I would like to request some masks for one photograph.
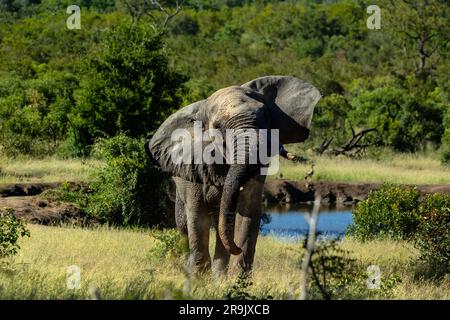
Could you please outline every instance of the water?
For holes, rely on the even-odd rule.
[[[312,205],[291,205],[287,206],[274,206],[265,208],[265,212],[270,215],[271,220],[268,224],[264,224],[261,228],[261,234],[266,235],[272,235],[278,238],[297,240],[305,237],[308,231],[308,224],[306,218],[312,209]],[[317,227],[319,237],[340,237],[344,235],[347,228],[352,222],[352,207],[321,207]]]

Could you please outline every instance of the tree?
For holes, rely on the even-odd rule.
[[[347,115],[351,107],[347,100],[343,95],[333,93],[321,99],[315,111],[314,119],[313,120],[314,126],[318,132],[314,135],[320,138],[320,140],[326,141],[330,139],[333,139],[335,143],[341,143],[345,141],[346,133]]]
[[[123,24],[114,28],[109,32],[100,48],[90,53],[84,64],[85,76],[81,79],[80,88],[75,93],[76,104],[68,116],[69,120],[72,125],[72,139],[76,148],[81,149],[91,145],[97,137],[111,137],[121,132],[132,137],[147,136],[160,125],[166,116],[181,105],[181,95],[186,77],[176,72],[169,65],[163,49],[162,35],[150,27],[143,24]],[[89,150],[85,149],[76,151],[81,154]]]
[[[443,132],[442,121],[442,108],[430,99],[425,100],[419,95],[410,94],[410,91],[400,87],[389,80],[383,84],[383,80],[376,80],[367,88],[362,90],[358,90],[358,93],[351,102],[352,108],[349,117],[353,124],[367,128],[370,127],[376,128],[381,137],[381,141],[384,145],[392,147],[399,151],[415,151],[428,142],[433,142],[436,146],[440,143],[440,138]]]
[[[126,10],[130,17],[131,23],[137,22],[144,16],[150,17],[154,24],[160,27],[165,28],[170,21],[179,13],[182,7],[184,0],[167,0],[163,1],[159,0],[120,0],[119,2],[124,6]],[[162,14],[162,18],[160,17]]]
[[[448,49],[448,34],[450,34],[450,26],[448,22],[449,12],[449,6],[447,0],[387,0],[385,4],[383,12],[384,25],[383,28],[391,37],[398,50],[399,55],[410,63],[404,64],[406,71],[411,70],[424,79],[431,75],[436,68],[437,63]],[[413,66],[413,71],[409,66]]]
[[[444,163],[450,163],[450,107],[448,107],[447,110],[444,120],[444,127],[446,128],[441,141],[441,161]]]

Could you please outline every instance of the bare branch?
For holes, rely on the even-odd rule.
[[[309,219],[309,229],[306,247],[306,252],[302,264],[301,293],[300,300],[306,300],[308,295],[307,280],[309,267],[310,269],[312,254],[315,249],[316,235],[316,229],[319,212],[320,208],[321,200],[321,196],[317,195],[315,198],[314,205],[312,212]]]
[[[315,151],[320,155],[325,153],[333,155],[337,155],[353,153],[352,155],[359,154],[372,144],[370,141],[364,142],[366,143],[361,143],[362,139],[366,137],[368,133],[373,132],[377,132],[377,129],[375,128],[364,129],[356,133],[352,126],[350,127],[352,135],[345,143],[338,147],[328,150],[329,146],[331,143],[333,138],[325,139],[321,144]]]
[[[317,148],[316,152],[320,155],[322,155],[328,148],[333,140],[333,137],[329,138],[325,138],[322,142],[321,145]]]
[[[139,21],[143,15],[149,16],[155,25],[161,24],[161,28],[166,28],[169,22],[181,11],[184,0],[178,1],[175,2],[175,8],[173,12],[171,12],[158,0],[135,0],[137,1],[129,0],[122,0],[126,7],[129,13],[130,17],[132,23]],[[157,11],[162,13],[164,17],[162,22],[158,21],[158,20],[152,12]]]

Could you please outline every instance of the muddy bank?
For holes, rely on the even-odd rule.
[[[94,221],[87,221],[82,212],[72,204],[44,199],[38,196],[42,191],[59,187],[62,183],[33,183],[31,184],[22,184],[0,185],[0,208],[12,208],[16,216],[24,219],[32,223],[37,223],[47,225],[52,225],[64,223],[79,224],[91,223]],[[300,204],[313,202],[316,194],[321,194],[323,205],[330,204],[341,206],[352,205],[366,198],[370,191],[379,189],[382,185],[378,183],[351,183],[329,182],[311,182],[277,179],[267,181],[264,190],[264,199],[267,203],[276,204]],[[450,184],[446,185],[421,185],[417,187],[421,195],[438,192],[450,195]],[[75,189],[80,188],[80,183],[68,183],[69,189]]]
[[[10,197],[6,197],[0,198],[0,208],[9,208],[13,209],[14,215],[19,218],[21,218],[31,223],[36,223],[46,225],[55,225],[63,223],[74,224],[79,224],[83,222],[83,215],[74,205],[61,202],[51,202],[35,196],[14,196]]]
[[[321,195],[323,204],[352,205],[366,198],[370,191],[377,190],[381,187],[381,183],[353,183],[331,182],[310,182],[290,180],[276,179],[265,182],[264,199],[269,203],[306,203],[314,201],[315,195]],[[445,185],[419,185],[417,187],[422,196],[431,193],[437,193],[450,194],[450,184]]]
[[[20,183],[18,184],[8,184],[0,185],[0,209],[10,208],[13,209],[14,215],[31,223],[36,223],[45,225],[70,224],[82,225],[88,222],[84,214],[76,207],[72,204],[58,201],[50,201],[38,196],[46,190],[59,188],[63,183]],[[70,182],[65,184],[69,189],[74,190],[80,187],[79,183]]]
[[[33,196],[41,194],[44,191],[50,189],[54,189],[61,186],[63,183],[19,183],[17,184],[8,184],[0,185],[0,197],[10,197],[14,196],[18,197],[25,196]],[[77,188],[81,184],[73,182],[68,182],[64,184],[68,185],[70,189]]]

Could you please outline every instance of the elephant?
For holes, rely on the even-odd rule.
[[[292,155],[285,150],[284,144],[303,142],[309,135],[314,108],[321,97],[319,90],[307,82],[291,76],[264,76],[243,84],[220,89],[207,98],[184,107],[167,118],[145,145],[146,152],[153,163],[172,175],[176,187],[175,208],[175,217],[177,228],[188,237],[189,248],[190,252],[188,262],[192,272],[203,272],[210,269],[216,273],[223,274],[227,272],[230,262],[230,255],[234,256],[230,269],[248,273],[252,268],[262,212],[263,188],[266,176],[262,170],[269,165],[260,161],[250,161],[251,156],[264,149],[271,158],[277,154],[291,159]],[[228,147],[233,146],[231,153],[227,155],[222,149],[210,153],[217,159],[224,160],[212,162],[196,161],[195,157],[202,149],[195,150],[195,145],[205,147],[206,142],[195,138],[195,130],[202,136],[208,136],[207,132],[214,130],[225,135],[229,130],[234,133],[230,139],[217,139],[216,146]],[[182,130],[190,134],[186,139],[190,140],[182,161],[174,161],[173,155],[180,151],[180,139],[173,139],[174,133]],[[249,132],[256,129],[259,137],[254,143],[236,143],[239,136]],[[210,227],[215,229],[215,248],[212,262],[209,251]],[[271,135],[263,144],[259,138],[263,129]],[[216,136],[210,136],[209,144],[216,140]],[[237,162],[239,155],[245,156]],[[271,138],[276,131],[275,138]]]

